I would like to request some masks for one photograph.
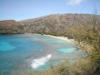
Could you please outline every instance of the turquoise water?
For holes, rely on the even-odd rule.
[[[45,70],[49,68],[50,68],[51,65],[53,65],[64,58],[69,59],[69,61],[75,59],[79,58],[80,56],[80,58],[85,56],[85,52],[83,52],[83,51],[76,48],[74,44],[67,42],[63,40],[58,39],[47,36],[36,34],[29,35],[23,34],[19,34],[15,35],[0,35],[0,75],[10,75],[8,74],[12,71],[34,71]],[[44,63],[37,68],[34,68],[31,66],[34,62],[33,63],[34,58],[36,61],[36,63],[41,61],[41,63]],[[52,56],[49,58],[48,58],[48,54]],[[49,61],[44,61],[46,60],[49,59],[47,60]]]
[[[0,42],[0,51],[6,51],[13,50],[15,47],[8,42]]]
[[[58,51],[62,53],[72,53],[77,50],[75,49],[77,48],[69,48],[71,47],[67,48],[68,47],[64,48],[59,48]]]

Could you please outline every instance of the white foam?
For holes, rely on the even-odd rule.
[[[46,55],[45,57],[43,57],[36,59],[33,60],[31,65],[33,69],[34,68],[35,69],[43,65],[45,65],[45,63],[47,63],[50,59],[52,56],[52,54],[50,54]]]

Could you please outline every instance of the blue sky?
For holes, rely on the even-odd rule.
[[[100,15],[100,0],[0,0],[0,20],[10,19],[21,20],[25,19],[34,18],[47,15],[54,14],[72,13],[83,13],[94,14],[94,10],[96,7],[97,13],[98,14]]]

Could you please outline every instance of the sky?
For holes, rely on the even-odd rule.
[[[21,20],[35,18],[48,15],[55,14],[61,14],[70,13],[77,14],[75,13],[82,14],[96,14],[100,15],[100,0],[0,0],[0,20],[9,20],[7,19]]]

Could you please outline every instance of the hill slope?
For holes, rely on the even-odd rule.
[[[33,19],[29,19],[21,21],[17,21],[11,20],[0,21],[0,33],[9,33],[7,34],[14,33],[40,33],[51,34],[60,35],[64,35],[69,32],[70,28],[73,28],[73,26],[76,30],[76,27],[86,26],[89,27],[87,26],[91,26],[93,25],[93,21],[94,19],[99,27],[100,23],[100,16],[98,15],[82,14],[54,14],[56,15],[51,15],[43,17]]]

